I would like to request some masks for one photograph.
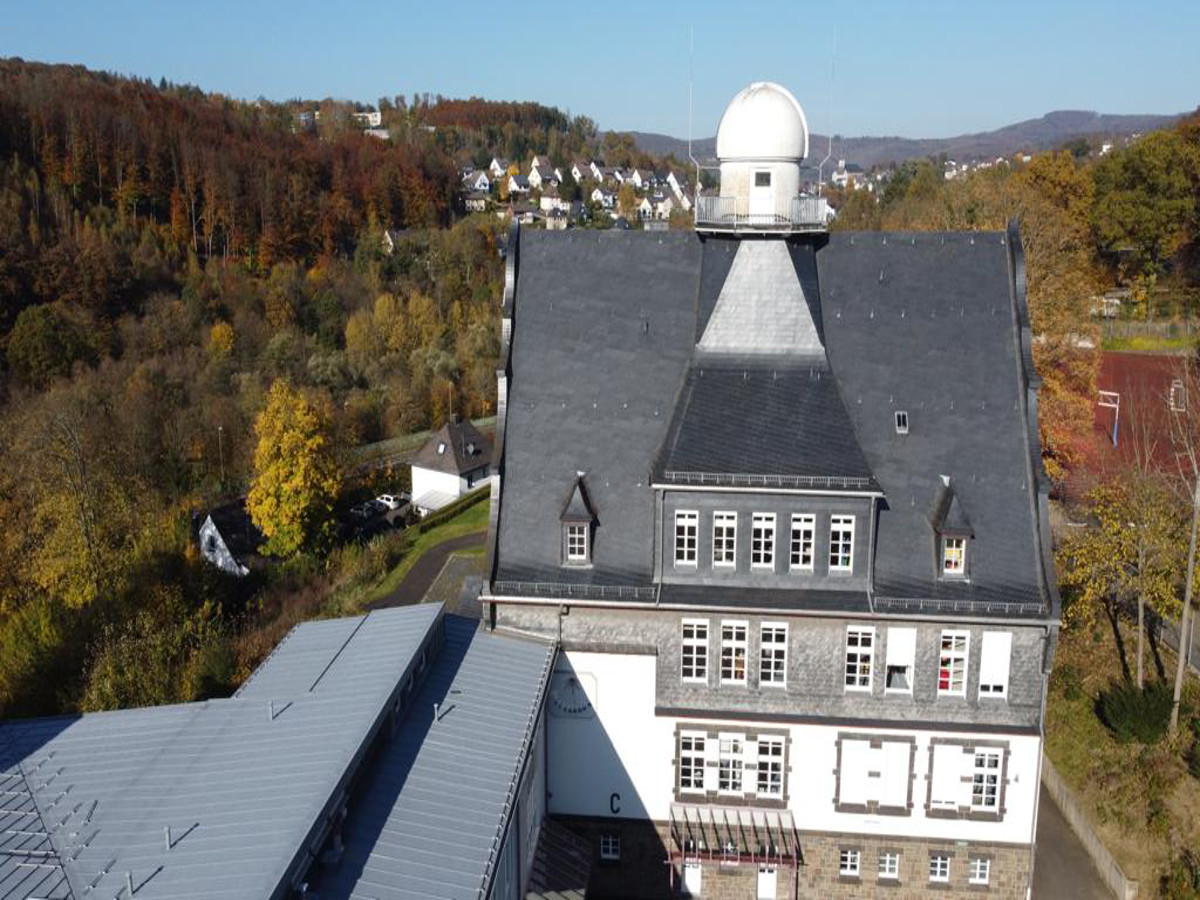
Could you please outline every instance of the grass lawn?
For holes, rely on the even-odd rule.
[[[1102,342],[1102,350],[1109,351],[1179,354],[1193,349],[1196,343],[1195,338],[1186,336],[1168,337],[1135,336],[1127,338],[1117,337],[1105,338]]]
[[[399,563],[359,598],[358,604],[360,608],[365,608],[375,601],[382,599],[395,590],[420,557],[430,549],[446,541],[468,534],[486,532],[488,524],[489,504],[485,497],[469,507],[457,516],[417,536],[405,552]]]
[[[1086,807],[1095,830],[1120,863],[1127,876],[1140,881],[1142,897],[1159,897],[1159,883],[1167,868],[1172,846],[1200,846],[1200,780],[1188,774],[1182,756],[1191,739],[1185,719],[1176,742],[1167,738],[1155,745],[1119,744],[1097,716],[1096,698],[1121,672],[1112,631],[1106,625],[1091,631],[1083,629],[1062,633],[1049,692],[1046,720],[1046,753]],[[1200,701],[1200,685],[1191,677],[1184,699],[1194,717]],[[1135,631],[1127,628],[1123,633],[1131,668],[1135,666]],[[1174,677],[1174,658],[1165,647],[1161,654],[1168,681]],[[1155,665],[1147,647],[1147,680],[1157,678]]]

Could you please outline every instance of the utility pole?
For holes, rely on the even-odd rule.
[[[1200,475],[1193,469],[1193,515],[1191,529],[1184,600],[1179,630],[1177,669],[1174,686],[1173,699],[1169,729],[1172,736],[1177,732],[1181,700],[1182,687],[1186,673],[1187,661],[1190,654],[1191,619],[1192,609],[1198,522],[1200,518]]]
[[[223,488],[225,479],[224,475],[223,454],[223,426],[219,424],[218,429],[219,457],[220,463],[220,483]]]

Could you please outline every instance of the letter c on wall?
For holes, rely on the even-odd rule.
[[[621,808],[620,805],[620,794],[614,791],[610,796],[610,809],[613,814],[619,814]]]

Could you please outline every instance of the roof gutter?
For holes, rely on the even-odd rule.
[[[803,608],[744,607],[655,602],[651,604],[576,598],[551,598],[520,595],[496,595],[485,589],[480,598],[482,602],[558,607],[564,604],[581,608],[624,609],[632,611],[652,609],[697,613],[745,614],[768,616],[790,616],[808,618],[829,618],[915,622],[946,622],[949,614],[944,611],[894,613],[881,611],[820,610]],[[1021,618],[1009,616],[985,616],[977,614],[952,614],[955,621],[971,624],[1045,628],[1057,622],[1043,618],[1043,610],[1039,608],[1037,617]]]

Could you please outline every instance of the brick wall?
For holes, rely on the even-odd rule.
[[[804,859],[798,871],[782,865],[777,870],[776,899],[785,900],[796,898],[861,898],[865,900],[948,900],[952,898],[1024,900],[1029,873],[1029,846],[919,840],[904,838],[865,838],[859,835],[802,834],[801,843]],[[678,864],[669,872],[667,824],[630,820],[597,820],[580,817],[554,817],[592,846],[593,862],[587,897],[597,900],[620,897],[653,900],[678,896],[683,874]],[[757,900],[758,867],[751,863],[732,865],[704,860],[702,864],[702,895],[705,900]],[[606,831],[621,834],[621,860],[615,863],[599,859],[600,835]],[[987,886],[968,884],[968,861],[976,856],[992,860]],[[877,876],[879,855],[883,850],[899,853],[899,879],[881,880]],[[929,856],[936,852],[950,856],[949,882],[929,882]],[[857,849],[861,855],[860,878],[850,878],[840,875],[840,856],[842,849]]]

